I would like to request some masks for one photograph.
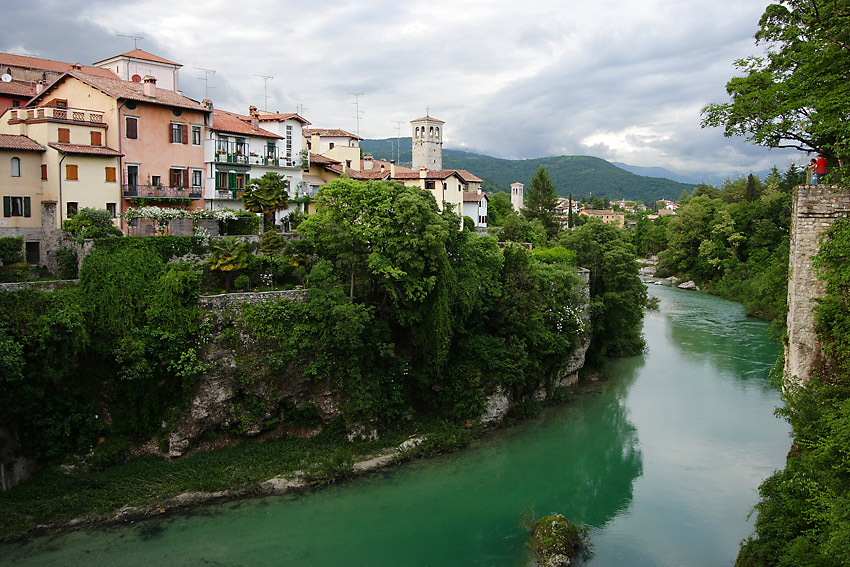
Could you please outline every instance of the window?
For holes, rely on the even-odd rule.
[[[108,182],[116,182],[116,168],[114,167],[105,167],[105,181]]]
[[[330,142],[329,145],[329,149],[333,149],[335,146],[336,145],[332,142]]]
[[[292,147],[293,129],[291,125],[286,125],[286,157],[291,159],[292,155]]]
[[[90,131],[91,141],[91,146],[102,146],[102,133],[98,131]]]
[[[429,190],[434,190],[435,188],[435,181],[433,180],[426,180],[425,183],[425,188]]]
[[[170,139],[172,143],[182,143],[183,135],[183,125],[179,123],[171,123],[170,129],[171,135]]]
[[[216,174],[216,190],[228,190],[228,176],[227,172],[218,171]]]
[[[192,188],[198,188],[202,187],[202,183],[203,171],[201,170],[192,170]]]
[[[151,177],[151,184],[154,186],[161,186],[161,176],[156,175]]]
[[[125,137],[128,139],[138,139],[138,118],[136,117],[127,116],[125,119]]]
[[[70,143],[70,130],[66,128],[58,128],[58,143]]]
[[[12,107],[15,108],[20,107],[20,101],[16,100],[13,100],[12,103]]]
[[[42,164],[41,167],[41,180],[45,181],[48,180],[48,168],[47,164]]]
[[[11,177],[21,177],[21,163],[20,158],[16,157],[11,157]]]
[[[18,216],[27,217],[31,217],[31,202],[30,197],[12,196],[3,196],[3,217],[13,217]]]
[[[111,203],[106,203],[106,209],[109,213],[111,218],[116,218],[117,216],[117,204],[113,202],[109,202]]]
[[[77,214],[78,212],[78,202],[68,202],[66,206],[66,213],[67,217],[71,217]]]
[[[78,166],[71,164],[66,164],[66,180],[78,180]]]
[[[53,105],[57,108],[67,109],[68,107],[67,100],[63,99],[55,99],[52,101]]]
[[[201,145],[202,141],[202,130],[201,126],[193,125],[192,128],[192,145]]]
[[[185,186],[183,175],[184,169],[172,168],[170,171],[170,187],[181,187]]]

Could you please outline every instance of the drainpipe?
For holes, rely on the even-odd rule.
[[[58,174],[59,180],[59,211],[58,209],[59,227],[58,227],[61,231],[63,220],[62,221],[63,210],[62,185],[62,164],[64,160],[67,156],[67,154],[63,152],[62,157],[59,162],[59,170]]]
[[[116,110],[118,119],[118,138],[119,160],[119,207],[121,216],[119,222],[122,231],[126,228],[128,233],[128,227],[125,227],[125,221],[122,215],[125,211],[123,193],[123,187],[126,181],[123,169],[123,159],[124,155],[123,150],[123,122],[121,119],[121,111],[127,101],[126,100],[118,105]],[[129,64],[128,66],[128,73],[129,71]]]

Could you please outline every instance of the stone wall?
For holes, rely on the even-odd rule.
[[[792,219],[789,264],[787,331],[788,337],[785,347],[785,383],[801,383],[807,381],[820,356],[820,350],[815,331],[815,317],[814,313],[815,299],[824,295],[825,285],[817,277],[812,261],[819,249],[820,237],[838,218],[850,216],[850,191],[833,185],[804,185],[793,188]]]

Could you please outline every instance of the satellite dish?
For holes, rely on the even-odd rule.
[[[136,74],[134,74],[131,79],[132,79],[132,82],[139,83],[141,83],[142,79],[142,78],[140,75]]]
[[[12,78],[11,75],[6,73],[1,76],[0,75],[0,79],[2,79],[2,82],[11,82]]]

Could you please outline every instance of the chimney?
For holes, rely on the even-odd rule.
[[[37,95],[42,93],[46,87],[46,81],[40,80],[36,83],[36,93]]]
[[[256,106],[249,106],[249,114],[251,118],[251,126],[253,130],[259,130],[259,114],[258,110]]]
[[[425,179],[427,176],[428,172],[427,168],[423,166],[424,167],[420,167],[419,171],[419,175],[420,179]]]
[[[209,99],[205,99],[202,101],[202,105],[208,110],[212,111],[213,109],[213,102]]]
[[[72,69],[78,71],[82,70],[82,65],[79,63],[73,63],[71,66]]]
[[[143,94],[150,98],[156,98],[156,78],[150,75],[148,75],[143,78]]]

